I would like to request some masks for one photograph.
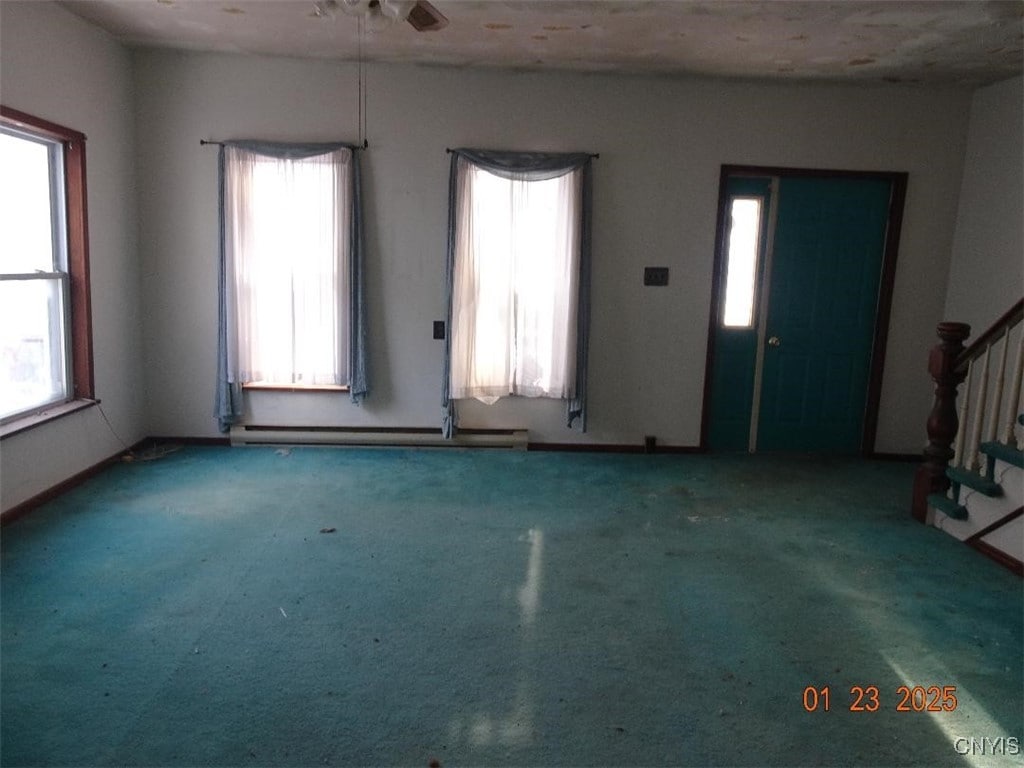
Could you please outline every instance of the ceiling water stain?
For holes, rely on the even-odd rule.
[[[970,0],[946,0],[942,3],[876,2],[857,0],[846,3],[804,2],[721,2],[714,0],[679,2],[626,2],[619,0],[513,3],[455,2],[463,32],[446,36],[393,34],[374,38],[374,53],[400,61],[510,67],[535,67],[531,56],[550,46],[532,46],[533,41],[560,46],[547,65],[580,70],[633,70],[760,78],[782,77],[786,68],[812,79],[881,81],[883,75],[919,78],[928,83],[986,84],[1021,73],[1024,0],[989,4]],[[94,20],[99,25],[117,25],[112,33],[128,40],[135,37],[163,45],[229,46],[245,25],[247,51],[302,56],[315,53],[306,49],[313,0],[266,3],[253,0],[103,0],[92,3],[65,3],[86,20],[100,13],[93,6],[115,5],[125,10],[125,20]],[[329,55],[346,58],[355,42],[340,37]],[[299,7],[275,16],[264,7]],[[163,14],[171,12],[184,26],[173,26]],[[978,69],[966,69],[965,62],[977,63]],[[647,40],[649,48],[635,45],[638,40]],[[493,54],[481,60],[482,48]],[[696,55],[709,48],[715,55]],[[223,35],[219,44],[212,35]]]

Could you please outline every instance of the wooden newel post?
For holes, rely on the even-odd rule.
[[[949,460],[954,456],[952,445],[958,431],[958,417],[956,407],[957,389],[966,376],[966,370],[957,370],[957,360],[964,349],[963,342],[970,334],[970,326],[964,323],[942,322],[937,325],[937,334],[941,342],[932,349],[929,356],[928,371],[936,385],[934,403],[927,422],[928,443],[923,453],[923,462],[915,476],[912,506],[912,516],[921,523],[925,522],[927,514],[927,496],[932,493],[942,493],[949,489],[949,481],[945,475]]]

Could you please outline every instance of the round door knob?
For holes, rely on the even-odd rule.
[[[777,336],[771,336],[767,342],[769,346],[774,347],[779,347],[781,344],[781,339]]]

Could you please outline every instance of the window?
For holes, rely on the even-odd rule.
[[[733,197],[730,203],[730,225],[728,237],[723,325],[730,328],[749,328],[753,325],[761,226],[763,200],[759,197]]]
[[[0,419],[4,424],[75,399],[93,397],[90,324],[85,186],[85,138],[81,133],[2,106],[0,112],[0,253]]]
[[[359,404],[367,394],[365,303],[363,285],[363,232],[358,153],[348,144],[289,144],[247,141],[222,142],[219,155],[220,245],[217,387],[214,412],[221,430],[226,432],[243,417],[242,387],[338,390],[347,389],[350,400]]]
[[[228,268],[232,281],[228,301],[237,357],[237,381],[244,384],[297,387],[340,387],[348,384],[347,292],[348,288],[351,149],[343,148],[323,154],[297,158],[272,157],[235,146],[226,147],[225,203]]]
[[[525,174],[499,174],[459,157],[457,171],[457,192],[452,287],[450,390],[451,398],[476,398],[491,404],[504,395],[572,399],[576,392],[577,325],[582,225],[582,167],[532,180]]]

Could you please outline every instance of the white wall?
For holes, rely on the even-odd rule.
[[[500,72],[376,65],[368,71],[368,150],[364,167],[367,206],[372,394],[362,408],[325,394],[252,396],[250,420],[262,423],[345,425],[432,426],[439,424],[442,343],[431,340],[431,320],[444,318],[443,287],[448,146],[597,152],[590,369],[590,431],[585,435],[564,428],[562,404],[552,401],[503,401],[493,407],[470,404],[462,409],[463,426],[529,427],[532,441],[638,443],[649,433],[666,445],[693,446],[699,438],[719,169],[723,163],[910,172],[876,449],[912,453],[920,450],[931,394],[924,364],[943,305],[971,96],[963,90],[879,86],[769,85],[708,80]],[[215,147],[200,148],[199,140],[245,137],[288,140],[356,139],[356,72],[354,66],[330,62],[142,50],[135,54],[142,263],[146,310],[146,368],[152,432],[161,435],[216,436],[211,414],[215,365],[217,212]],[[641,287],[644,265],[670,266],[668,288]]]
[[[133,102],[130,54],[107,35],[53,4],[6,2],[0,3],[0,100],[8,106],[86,133],[86,148],[95,386],[103,408],[120,437],[131,444],[146,435],[141,370],[142,356],[135,196]],[[122,446],[94,407],[4,440],[0,445],[0,506],[4,511],[116,453]]]
[[[1024,293],[1024,79],[1018,77],[977,90],[972,99],[967,147],[954,240],[944,319],[972,324],[972,337],[983,332]]]

